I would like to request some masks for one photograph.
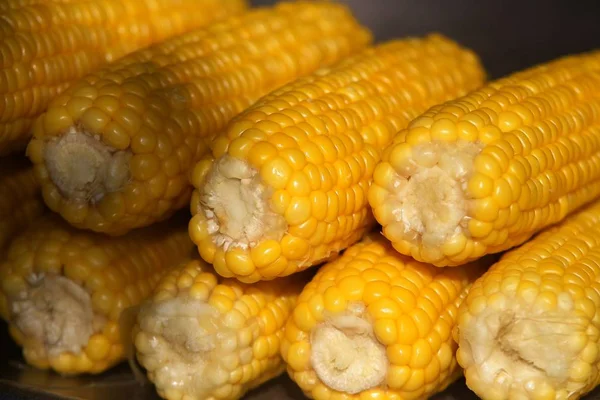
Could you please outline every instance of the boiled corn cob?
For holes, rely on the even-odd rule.
[[[303,290],[287,324],[281,350],[290,376],[309,397],[319,400],[338,399],[422,399],[442,390],[461,374],[455,357],[456,345],[452,337],[452,330],[459,307],[473,281],[479,276],[490,261],[486,258],[460,268],[440,269],[428,264],[423,264],[396,253],[382,235],[370,234],[361,242],[347,249],[341,257],[321,268],[315,277]]]
[[[241,12],[246,8],[246,0],[99,0],[89,1],[75,0],[63,1],[25,2],[21,0],[2,0],[0,7],[2,14],[0,24],[0,155],[24,149],[31,135],[30,129],[35,118],[44,111],[52,99],[65,90],[70,83],[103,64],[114,60],[130,52],[173,36]]]
[[[123,359],[123,342],[119,332],[119,316],[125,308],[137,305],[148,296],[164,270],[190,256],[193,246],[187,234],[183,219],[173,220],[117,238],[76,230],[54,215],[47,215],[13,240],[8,251],[8,257],[0,267],[0,315],[9,322],[10,333],[23,350],[24,357],[29,364],[39,368],[50,368],[62,374],[99,373]]]
[[[348,59],[333,67],[295,81],[267,96],[236,118],[224,133],[212,143],[212,153],[196,165],[191,179],[195,187],[191,205],[190,234],[203,258],[214,265],[219,274],[248,282],[288,275],[326,260],[360,239],[374,222],[366,200],[375,165],[380,158],[381,150],[389,143],[396,132],[406,126],[411,119],[434,104],[450,99],[480,85],[485,75],[476,57],[468,50],[439,35],[433,35],[426,38],[415,38],[385,43]]]
[[[156,287],[153,297],[140,309],[133,336],[138,359],[161,396],[169,400],[190,399],[238,399],[248,390],[283,372],[284,366],[279,351],[284,325],[295,303],[295,299],[308,279],[295,276],[293,280],[280,280],[276,284],[263,282],[251,286],[219,277],[210,266],[199,260],[191,260],[169,271]]]
[[[220,131],[231,118],[261,96],[292,79],[335,61],[366,46],[370,40],[370,34],[360,26],[345,6],[324,2],[300,2],[280,3],[275,8],[262,8],[178,37],[151,48],[134,53],[118,62],[85,78],[52,102],[47,112],[36,122],[33,139],[28,148],[29,156],[36,166],[46,203],[74,226],[115,235],[161,220],[188,204],[192,190],[188,176],[193,166],[206,151],[208,140]]]
[[[458,361],[464,367],[468,386],[484,399],[577,399],[600,384],[600,281],[600,202],[596,202],[568,218],[562,223],[543,232],[522,246],[509,252],[474,284],[458,313],[458,322],[454,334],[459,344]]]
[[[26,228],[26,226],[44,213],[45,209],[39,186],[36,182],[32,166],[25,157],[18,157],[14,156],[0,159],[0,261],[4,256],[4,250],[14,234]]]
[[[489,253],[499,252],[522,243],[543,228],[561,220],[569,213],[600,195],[600,51],[565,58],[512,75],[446,104],[436,106],[415,120],[393,140],[376,169],[374,181],[369,193],[369,202],[385,235],[399,252],[438,266],[459,265]]]

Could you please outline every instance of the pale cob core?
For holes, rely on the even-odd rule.
[[[458,309],[471,285],[489,263],[485,258],[474,264],[457,268],[438,268],[430,264],[419,263],[396,252],[383,236],[373,233],[349,248],[337,259],[321,267],[311,282],[305,286],[287,323],[281,353],[288,366],[288,374],[302,389],[307,396],[316,400],[330,400],[342,397],[352,400],[369,398],[410,399],[425,399],[444,389],[460,375],[455,353],[457,346],[451,332],[456,319]]]
[[[473,171],[473,161],[483,147],[481,143],[462,142],[454,143],[435,142],[415,146],[412,150],[412,162],[405,166],[400,174],[396,173],[391,185],[389,206],[395,222],[385,227],[386,232],[391,232],[394,237],[400,237],[414,244],[423,244],[433,250],[454,236],[464,234],[468,206],[467,189],[466,185]]]
[[[345,315],[339,315],[331,317],[314,329],[311,334],[311,363],[314,370],[320,380],[329,387],[337,391],[354,394],[376,387],[385,382],[389,363],[386,353],[386,348],[375,338],[372,323],[360,314],[365,314],[366,308],[363,304],[354,304],[349,307],[349,313]]]
[[[222,247],[226,250],[231,246],[246,249],[256,245],[259,241],[268,239],[281,240],[288,226],[284,217],[272,211],[269,203],[273,190],[263,183],[258,171],[245,161],[226,155],[217,161],[208,176],[205,184],[202,188],[202,195],[200,203],[201,210],[206,216],[209,230],[215,244]]]
[[[132,330],[137,359],[144,368],[160,396],[169,400],[194,399],[239,399],[249,390],[282,373],[285,369],[280,352],[280,343],[285,322],[289,317],[298,293],[306,279],[296,275],[293,280],[280,280],[275,284],[271,282],[260,282],[254,285],[244,285],[235,280],[223,279],[216,274],[212,266],[199,260],[189,260],[168,271],[155,287],[154,296],[142,307]]]
[[[85,290],[68,278],[57,276],[46,276],[42,274],[29,280],[29,287],[18,300],[14,300],[10,305],[12,318],[15,325],[24,335],[38,343],[41,346],[33,351],[39,351],[41,356],[55,356],[65,352],[79,353],[87,344],[90,337],[94,332],[94,314],[90,295]],[[97,326],[102,321],[96,321]]]
[[[62,195],[72,200],[95,203],[101,200],[106,193],[118,191],[127,183],[130,177],[129,164],[131,153],[124,151],[118,151],[103,143],[99,137],[93,137],[84,131],[72,126],[66,134],[48,142],[45,149],[45,156],[44,161],[51,179],[60,191]]]
[[[123,310],[137,306],[148,296],[166,267],[183,259],[188,255],[192,245],[184,225],[176,218],[155,227],[141,230],[116,238],[75,229],[51,212],[40,218],[25,231],[15,237],[6,252],[6,257],[0,265],[0,315],[8,322],[11,335],[23,349],[23,355],[27,363],[42,369],[50,368],[62,374],[100,373],[123,359],[126,345],[125,336],[118,326]]]
[[[154,380],[158,387],[173,387],[197,398],[205,398],[230,375],[219,366],[221,358],[227,356],[236,345],[236,332],[224,329],[219,318],[220,314],[215,308],[202,301],[187,297],[179,297],[155,303],[141,309],[138,318],[140,328],[143,332],[143,338],[147,338],[153,349],[144,354],[145,363],[158,366],[158,370],[154,372]],[[138,346],[148,347],[141,343],[142,339],[137,339]]]
[[[573,301],[567,293],[560,293],[558,300],[558,309],[554,312],[537,313],[531,306],[515,304],[505,306],[502,310],[492,307],[478,315],[467,325],[461,326],[459,343],[462,357],[467,356],[473,363],[468,378],[478,375],[477,392],[481,394],[489,393],[491,398],[509,398],[513,388],[523,388],[516,391],[535,392],[536,388],[540,389],[546,387],[561,388],[568,384],[573,365],[579,358],[580,350],[568,344],[577,341],[577,336],[581,334],[582,318],[576,316],[573,309]],[[487,382],[488,390],[480,386],[482,382]],[[557,392],[557,398],[564,398]]]

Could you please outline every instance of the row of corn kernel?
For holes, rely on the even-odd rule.
[[[457,48],[444,40],[437,44],[440,52],[431,51],[419,52],[424,45],[417,42],[418,51],[413,52],[403,49],[400,65],[391,57],[387,60],[392,66],[385,70],[385,58],[383,49],[398,54],[401,46],[409,42],[398,43],[395,50],[392,45],[378,47],[379,54],[364,53],[339,65],[339,71],[334,68],[296,82],[275,92],[244,113],[231,124],[232,131],[228,130],[210,145],[212,157],[199,163],[194,175],[198,193],[192,201],[192,212],[204,218],[191,221],[190,233],[198,245],[202,257],[213,263],[217,273],[226,277],[234,276],[240,280],[248,282],[288,275],[335,256],[343,249],[356,242],[372,226],[366,201],[366,190],[373,174],[372,162],[377,163],[383,149],[392,140],[392,146],[383,153],[384,161],[378,167],[379,177],[386,179],[384,186],[389,191],[397,191],[394,196],[402,201],[396,206],[396,199],[384,198],[388,192],[374,189],[368,197],[378,219],[399,215],[403,218],[388,228],[384,222],[385,235],[391,238],[399,231],[398,224],[405,224],[404,235],[408,232],[411,239],[430,247],[420,253],[412,250],[410,246],[394,243],[397,250],[421,259],[439,264],[462,263],[521,243],[552,221],[559,221],[579,205],[597,197],[594,181],[595,173],[594,131],[582,131],[582,141],[591,146],[584,147],[587,151],[562,154],[559,150],[569,147],[569,143],[559,143],[556,151],[549,149],[550,157],[556,158],[558,153],[567,166],[555,179],[558,190],[565,188],[564,197],[549,198],[548,202],[554,201],[557,205],[544,205],[539,213],[529,210],[520,218],[518,207],[530,207],[518,198],[513,212],[508,205],[506,214],[489,212],[490,199],[472,206],[469,189],[478,187],[476,182],[486,182],[483,178],[471,181],[478,171],[488,171],[487,180],[497,178],[494,167],[499,161],[485,157],[488,151],[493,156],[509,158],[519,152],[513,148],[511,152],[500,146],[504,154],[487,150],[486,146],[496,145],[502,131],[512,132],[526,122],[535,126],[534,121],[520,108],[510,106],[542,92],[551,104],[546,114],[535,115],[543,121],[546,115],[557,112],[561,104],[552,105],[553,100],[564,93],[561,88],[526,85],[541,72],[533,70],[491,85],[471,95],[485,108],[490,108],[495,114],[477,113],[476,104],[464,99],[465,107],[451,105],[447,108],[435,107],[411,124],[410,129],[414,138],[403,131],[394,139],[395,133],[430,106],[455,97],[478,86],[478,82],[482,77],[477,61],[471,56],[464,59],[456,56]],[[411,341],[411,322],[400,316],[377,319],[377,306],[368,307],[371,301],[355,294],[356,300],[349,301],[332,289],[328,300],[334,315],[323,316],[322,304],[316,299],[312,316],[314,324],[310,326],[311,316],[305,313],[300,302],[294,312],[294,323],[305,324],[314,336],[314,345],[309,357],[305,343],[294,355],[297,368],[309,368],[296,380],[309,379],[301,388],[316,398],[329,397],[330,390],[356,394],[367,391],[368,395],[379,396],[380,385],[389,385],[387,393],[390,397],[417,398],[441,389],[455,377],[456,363],[451,350],[449,358],[427,356],[428,352],[440,352],[455,343],[446,335],[446,346],[436,347],[436,335],[428,336],[427,321],[436,326],[433,320],[439,318],[452,326],[455,310],[467,291],[459,288],[456,302],[443,303],[436,312],[429,310],[428,318],[422,315],[411,316],[419,334],[425,337]],[[118,195],[111,194],[121,189],[119,183],[137,171],[141,173],[149,168],[145,165],[133,168],[137,164],[130,162],[129,155],[117,146],[116,154],[85,138],[81,140],[70,135],[74,132],[68,129],[65,141],[58,146],[43,148],[39,143],[29,147],[33,162],[48,154],[56,155],[55,161],[76,160],[75,166],[84,169],[103,163],[112,165],[94,174],[92,191],[76,186],[88,178],[77,176],[80,182],[62,182],[73,177],[73,172],[65,177],[55,164],[38,173],[47,180],[52,173],[58,176],[58,186],[63,185],[62,192],[94,202],[104,202],[95,214],[81,207],[64,211],[62,215],[76,225],[80,224],[102,232],[122,233],[136,226],[142,226],[166,218],[184,203],[185,194],[170,203],[158,200],[157,215],[148,217],[143,223],[123,215],[127,209]],[[593,83],[597,57],[593,55],[586,58],[567,61],[558,66],[556,76],[542,76],[560,86],[561,82],[569,82],[570,88],[586,95],[573,101],[574,112],[593,119]],[[244,368],[216,368],[212,380],[219,383],[212,387],[202,388],[196,387],[200,396],[205,396],[208,390],[214,390],[217,397],[236,397],[268,375],[266,365],[260,371],[239,382],[236,374],[244,375]],[[501,180],[494,196],[503,201],[510,196],[504,185],[515,193],[526,193],[535,205],[544,201],[543,188],[537,189],[536,182],[552,182],[552,176],[539,179],[542,168],[525,167],[523,178]],[[210,343],[221,329],[236,329],[233,323],[224,327],[219,326],[211,331],[207,326],[201,337],[193,338],[200,340],[198,350],[188,348],[187,340],[183,349],[175,349],[183,357],[192,357],[205,367],[215,366],[208,357],[221,357],[223,353],[207,351],[216,344]],[[402,350],[412,354],[406,364],[392,364],[385,356],[365,359],[364,354],[349,351],[359,344],[359,349],[383,353],[382,345],[393,344],[398,337],[409,342]],[[500,232],[480,242],[469,243],[462,232],[457,236],[451,236],[463,223],[484,214],[482,223],[487,223]],[[388,275],[387,279],[397,278],[394,272],[414,277],[416,269],[433,267],[402,258],[387,247],[386,252],[396,262],[388,262],[396,267]],[[581,166],[582,173],[590,171],[580,186],[570,184],[567,170],[574,159],[582,158],[588,157],[591,167]],[[442,281],[461,282],[466,289],[474,277],[461,277],[470,267],[465,266],[454,271],[438,271]],[[451,116],[464,117],[460,139],[473,141],[475,146],[451,145],[458,139],[449,123]],[[525,227],[530,230],[506,241],[511,230],[501,230],[503,218],[520,227]],[[505,100],[507,94],[502,91],[503,86],[511,87],[520,84],[531,91],[526,94]],[[218,292],[216,302],[208,307],[208,313],[217,312],[225,313],[231,310],[228,306],[235,298],[222,302]],[[456,74],[457,67],[451,67],[446,71],[426,62],[427,55],[446,67],[456,62],[463,67],[464,75]],[[172,371],[162,371],[168,375],[150,376],[154,380],[159,379],[166,385],[178,385]],[[345,360],[328,346],[332,338],[347,344],[338,350],[348,353]],[[431,302],[430,295],[421,296],[418,290],[426,287],[416,282],[417,290],[412,292],[420,301],[419,307],[428,308],[421,303]],[[124,60],[128,67],[152,55],[143,52]],[[365,267],[368,275],[373,274],[379,277],[366,282],[383,282],[386,278],[370,271],[380,268],[373,260],[373,265]],[[373,159],[363,158],[364,168],[359,159],[353,158],[353,152],[359,152],[362,146],[368,148],[363,152]],[[63,293],[73,289],[51,282],[49,291]],[[411,56],[433,69],[411,69]],[[197,276],[192,273],[185,275],[177,286],[183,288]],[[259,167],[257,171],[235,159],[244,160],[253,157]],[[174,97],[168,101],[187,103],[183,93],[168,93]],[[190,304],[165,306],[178,317],[179,308],[186,309]],[[56,189],[49,188],[45,193],[47,202],[59,195]],[[396,70],[400,74],[397,81],[378,81],[378,73],[385,77],[395,77]],[[174,179],[172,193],[182,192],[184,184]],[[392,289],[381,284],[383,292],[369,291],[377,299]],[[356,378],[356,371],[363,371],[373,369],[364,380]],[[168,397],[182,396],[180,389],[162,393]],[[567,136],[571,127],[565,122],[559,135]],[[259,371],[257,366],[251,366],[254,360],[248,356],[246,365],[252,371]],[[89,117],[91,132],[101,119]],[[386,162],[388,157],[393,161],[394,172],[390,175]],[[404,297],[396,293],[391,296],[392,302],[404,301]],[[342,263],[345,256],[322,269],[323,271]],[[390,92],[394,85],[407,88],[405,92]],[[472,137],[473,129],[483,128],[483,134]],[[355,174],[359,176],[358,182],[344,182]],[[433,272],[427,281],[436,282],[438,274]],[[311,216],[311,209],[324,214],[321,220],[317,215]],[[447,227],[440,223],[448,216],[452,217]],[[355,81],[351,76],[353,67],[359,72]],[[349,213],[358,214],[348,221],[343,218]],[[426,135],[421,131],[431,125],[431,134]],[[369,61],[375,60],[375,70],[369,70]],[[572,129],[577,134],[583,129],[575,124]],[[483,126],[478,126],[476,117],[483,119]],[[307,367],[307,357],[313,360],[311,367]],[[208,85],[201,88],[207,90],[218,90]],[[226,379],[222,369],[233,375]],[[443,170],[438,165],[455,166]],[[507,142],[511,146],[510,135],[505,135]],[[32,308],[25,304],[17,307],[25,309]],[[159,392],[164,386],[156,381]],[[408,334],[398,336],[397,329]],[[321,382],[315,386],[315,374]],[[550,136],[550,146],[557,139]],[[136,208],[139,198],[129,208]],[[407,104],[402,103],[402,97],[409,99]],[[551,219],[546,212],[555,211]],[[252,350],[257,354],[263,354],[260,349]],[[73,150],[75,157],[63,148]],[[403,114],[395,109],[400,104]],[[69,293],[75,298],[82,293]],[[590,106],[592,114],[584,114]],[[325,193],[324,199],[319,199],[320,193]],[[182,310],[184,319],[190,316]],[[162,331],[159,335],[165,334],[168,339],[169,333]],[[125,171],[128,163],[133,169]],[[372,204],[383,207],[382,212]],[[176,329],[169,334],[182,333]],[[401,209],[399,213],[394,212],[394,207]],[[78,221],[90,216],[87,222]],[[288,232],[301,233],[296,237]],[[494,97],[494,90],[502,93]],[[427,140],[432,141],[430,146],[425,145]],[[196,156],[203,154],[205,150],[200,150]],[[209,298],[205,297],[199,296],[203,302]],[[130,124],[132,120],[125,120],[125,125]],[[412,186],[405,184],[410,178]],[[127,236],[114,240],[120,242]],[[403,287],[394,282],[393,287]],[[392,312],[386,308],[381,313]],[[21,322],[26,327],[30,321]],[[308,202],[301,200],[308,195]],[[206,268],[201,265],[193,270]],[[231,366],[238,362],[231,359]],[[405,273],[402,265],[408,265]],[[129,83],[126,79],[118,84]],[[168,341],[176,348],[177,343]],[[352,131],[360,133],[353,137]],[[428,121],[439,121],[436,125]],[[527,181],[528,175],[534,183]],[[482,249],[481,243],[489,247]],[[438,90],[441,97],[435,97]],[[473,228],[471,234],[478,232]],[[301,172],[293,175],[294,170]],[[419,87],[419,78],[423,86]]]
[[[9,323],[11,335],[22,347],[26,362],[40,368],[51,368],[63,374],[100,373],[123,359],[128,343],[123,319],[157,288],[159,298],[169,290],[169,277],[157,285],[168,266],[179,264],[191,256],[191,242],[187,233],[185,215],[171,216],[189,200],[191,186],[186,183],[187,171],[211,138],[236,114],[255,100],[284,83],[335,62],[367,46],[371,36],[343,6],[313,2],[300,2],[255,10],[173,38],[127,56],[82,78],[53,100],[34,125],[36,138],[47,134],[48,144],[33,140],[28,149],[46,203],[57,212],[53,198],[69,195],[73,201],[62,215],[71,222],[85,220],[74,227],[50,212],[13,239],[0,265],[0,313]],[[283,370],[279,347],[283,327],[300,287],[294,290],[268,285],[243,288],[227,282],[214,287],[217,277],[206,265],[191,262],[205,271],[198,276],[191,269],[173,268],[174,274],[183,273],[177,283],[179,289],[188,288],[197,301],[206,301],[206,309],[224,314],[215,316],[213,331],[195,331],[182,350],[183,358],[216,363],[207,365],[207,373],[214,368],[206,387],[218,397],[233,398]],[[199,354],[211,344],[210,333],[222,352],[214,352],[212,361]],[[184,335],[176,322],[164,333],[167,340]],[[161,309],[178,315],[187,309],[185,304],[173,308],[161,301]],[[175,397],[162,382],[158,370],[157,389]],[[47,167],[37,163],[43,158],[56,161]],[[89,222],[99,233],[80,230]],[[140,315],[140,327],[154,329],[143,321],[144,311]],[[50,180],[66,178],[53,189]],[[7,210],[26,198],[22,197],[7,205]],[[88,200],[94,204],[91,211],[84,206]],[[40,198],[38,185],[31,197]],[[239,335],[231,335],[230,329],[240,329]],[[124,190],[118,184],[125,181],[130,183]],[[50,10],[60,14],[62,5]],[[103,233],[123,234],[113,238]],[[196,277],[203,282],[193,284]],[[230,385],[229,372],[234,374]]]

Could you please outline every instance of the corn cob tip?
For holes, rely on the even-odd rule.
[[[118,151],[104,144],[98,139],[72,126],[68,133],[47,143],[44,156],[44,160],[50,178],[64,196],[74,200],[89,201],[96,202],[101,200],[105,194],[119,190],[126,184],[130,177],[129,168],[130,153],[123,151]]]
[[[348,306],[348,313],[333,316],[313,329],[311,333],[311,360],[312,366],[318,378],[327,386],[332,389],[350,394],[356,394],[379,386],[385,382],[389,364],[385,347],[376,339],[372,325],[364,316],[366,309],[365,304],[357,303]]]
[[[500,310],[493,306],[489,306],[466,324],[461,320],[455,333],[459,346],[457,357],[460,365],[464,367],[468,385],[474,392],[487,399],[508,399],[524,393],[530,393],[527,398],[538,399],[570,398],[570,394],[580,392],[585,385],[585,377],[581,383],[570,382],[565,393],[559,393],[571,379],[578,380],[573,374],[586,374],[585,369],[575,367],[588,342],[588,335],[584,332],[587,325],[584,317],[574,315],[574,303],[567,294],[559,298],[556,312],[531,313],[530,306],[516,304],[511,306],[503,302]],[[473,301],[470,307],[477,307]]]
[[[401,253],[408,254],[406,250],[412,247],[422,245],[426,260],[432,263],[443,258],[445,254],[460,254],[464,249],[464,233],[468,223],[466,217],[468,208],[467,183],[472,174],[474,159],[482,150],[483,144],[476,142],[463,142],[448,144],[444,142],[429,142],[411,147],[408,143],[401,143],[394,146],[389,154],[389,161],[393,166],[393,171],[388,170],[389,164],[381,163],[374,175],[387,171],[394,175],[385,191],[386,202],[382,203],[375,198],[381,193],[381,187],[372,187],[370,195],[371,204],[385,204],[381,207],[374,207],[375,216],[382,225],[385,236],[394,238],[393,244]],[[446,249],[441,246],[456,246],[456,249]]]
[[[283,216],[271,211],[270,204],[273,189],[262,182],[259,172],[245,161],[225,155],[217,160],[207,176],[201,191],[200,210],[195,214],[200,214],[206,218],[210,234],[215,235],[213,239],[217,246],[222,247],[226,250],[230,247],[236,247],[247,249],[256,245],[259,241],[268,239],[281,240],[287,229],[287,224]]]
[[[134,338],[134,342],[141,364],[146,367],[161,396],[168,399],[178,399],[187,394],[199,399],[206,398],[216,389],[227,384],[230,373],[223,368],[223,360],[236,354],[235,350],[243,344],[238,343],[237,332],[224,326],[223,319],[217,309],[206,302],[185,296],[149,303],[141,307],[138,317],[138,326]],[[252,349],[246,349],[249,354],[241,354],[243,358],[251,357]],[[232,362],[238,362],[236,357]]]
[[[87,344],[94,331],[94,316],[91,297],[84,289],[69,279],[61,276],[46,276],[40,274],[30,278],[25,289],[19,291],[19,295],[9,300],[10,316],[12,322],[25,342],[31,344],[30,351],[39,352],[39,357],[55,357],[64,352],[79,353]]]

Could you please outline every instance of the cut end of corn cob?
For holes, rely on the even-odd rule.
[[[438,268],[431,265],[417,262],[396,252],[382,235],[370,234],[359,243],[350,247],[337,259],[321,267],[311,282],[305,286],[299,297],[291,318],[287,322],[281,353],[288,366],[288,374],[308,396],[317,400],[329,400],[343,397],[350,400],[381,398],[424,399],[443,389],[461,375],[455,355],[457,345],[452,336],[458,309],[475,279],[481,275],[492,259],[486,259],[457,268]]]
[[[461,142],[455,143],[433,142],[414,146],[411,150],[404,142],[392,148],[390,157],[397,170],[387,168],[388,164],[382,164],[375,171],[376,176],[383,174],[392,174],[385,180],[390,184],[382,190],[375,189],[371,191],[370,196],[374,197],[373,204],[384,205],[375,209],[375,216],[382,223],[385,236],[394,238],[394,245],[402,254],[410,254],[410,249],[423,246],[423,257],[430,261],[440,260],[446,254],[458,254],[462,252],[466,244],[464,227],[468,224],[467,213],[468,205],[467,184],[472,172],[473,161],[483,147],[482,143],[472,142]],[[378,201],[377,196],[381,197],[382,202]]]
[[[106,145],[100,140],[72,126],[66,135],[55,138],[47,142],[44,156],[46,168],[50,177],[65,198],[75,201],[90,201],[94,203],[99,201],[108,193],[120,190],[128,181],[130,177],[129,167],[130,153],[125,151],[119,151]]]
[[[41,274],[29,280],[26,290],[20,292],[20,297],[10,303],[10,310],[13,323],[27,339],[26,340],[34,344],[29,351],[38,353],[38,357],[55,357],[64,352],[79,353],[87,344],[94,331],[94,326],[103,323],[95,319],[91,298],[88,292],[69,279],[59,276],[45,276]]]
[[[44,369],[50,368],[62,374],[100,373],[124,359],[125,344],[121,318],[123,311],[139,305],[150,293],[168,267],[188,258],[192,248],[182,215],[156,226],[138,230],[117,238],[72,228],[56,215],[48,214],[17,236],[7,250],[7,257],[0,266],[0,315],[8,321],[11,335],[22,348],[25,360],[33,366]]]
[[[570,384],[569,390],[557,392],[557,388],[565,388],[573,373],[586,373],[582,370],[577,372],[576,365],[579,361],[581,351],[588,342],[586,319],[575,315],[574,304],[570,296],[564,292],[557,300],[557,310],[553,312],[532,312],[530,304],[508,304],[505,300],[500,307],[490,306],[460,328],[458,358],[460,364],[467,367],[465,372],[469,387],[485,399],[509,399],[524,394],[529,399],[549,399],[568,398],[573,393],[579,392],[584,385]]]
[[[318,378],[327,386],[335,390],[351,394],[356,394],[378,386],[384,384],[388,371],[389,362],[386,353],[386,348],[377,339],[373,330],[372,322],[368,321],[365,305],[361,303],[350,304],[346,314],[340,314],[331,317],[311,331],[311,351],[310,355],[312,366]],[[330,345],[335,342],[335,346]]]
[[[596,198],[600,192],[598,151],[600,147],[596,130],[600,114],[597,100],[600,86],[600,52],[567,57],[517,73],[489,84],[464,96],[431,108],[398,133],[389,147],[385,149],[369,190],[369,202],[387,237],[399,252],[420,261],[442,266],[452,266],[466,263],[487,254],[498,253],[523,243],[544,228],[560,221],[575,210]],[[410,181],[418,179],[425,169],[430,173],[436,164],[446,164],[441,168],[451,179],[437,185],[436,190],[420,185],[424,200],[417,210],[430,218],[415,218],[398,199],[408,177]],[[444,199],[442,188],[455,183],[459,194],[466,202],[452,195]],[[452,158],[462,153],[466,142],[471,146],[465,157]],[[429,210],[431,195],[441,206]],[[440,151],[431,150],[442,144]]]
[[[209,173],[204,184],[201,189],[200,210],[196,211],[204,214],[208,228],[208,233],[212,235],[213,242],[226,250],[231,247],[238,247],[245,249],[256,245],[259,241],[268,239],[281,240],[288,227],[285,218],[271,210],[270,202],[273,190],[262,182],[259,172],[245,161],[226,155],[218,160]]]
[[[160,395],[168,400],[193,399],[237,399],[244,395],[247,391],[280,374],[285,370],[279,349],[285,323],[290,315],[298,293],[306,279],[282,280],[277,283],[263,282],[253,285],[246,285],[234,280],[220,278],[209,265],[199,260],[189,260],[167,272],[157,286],[154,295],[141,308],[133,334],[137,358]]]
[[[142,307],[138,319],[141,331],[135,338],[135,343],[144,365],[150,365],[154,375],[153,380],[160,389],[165,393],[167,398],[179,398],[171,393],[177,391],[199,399],[208,398],[213,390],[226,382],[229,377],[229,372],[220,367],[221,359],[230,356],[237,347],[237,332],[222,325],[219,311],[204,301],[186,297],[177,297],[153,304],[149,307]]]

